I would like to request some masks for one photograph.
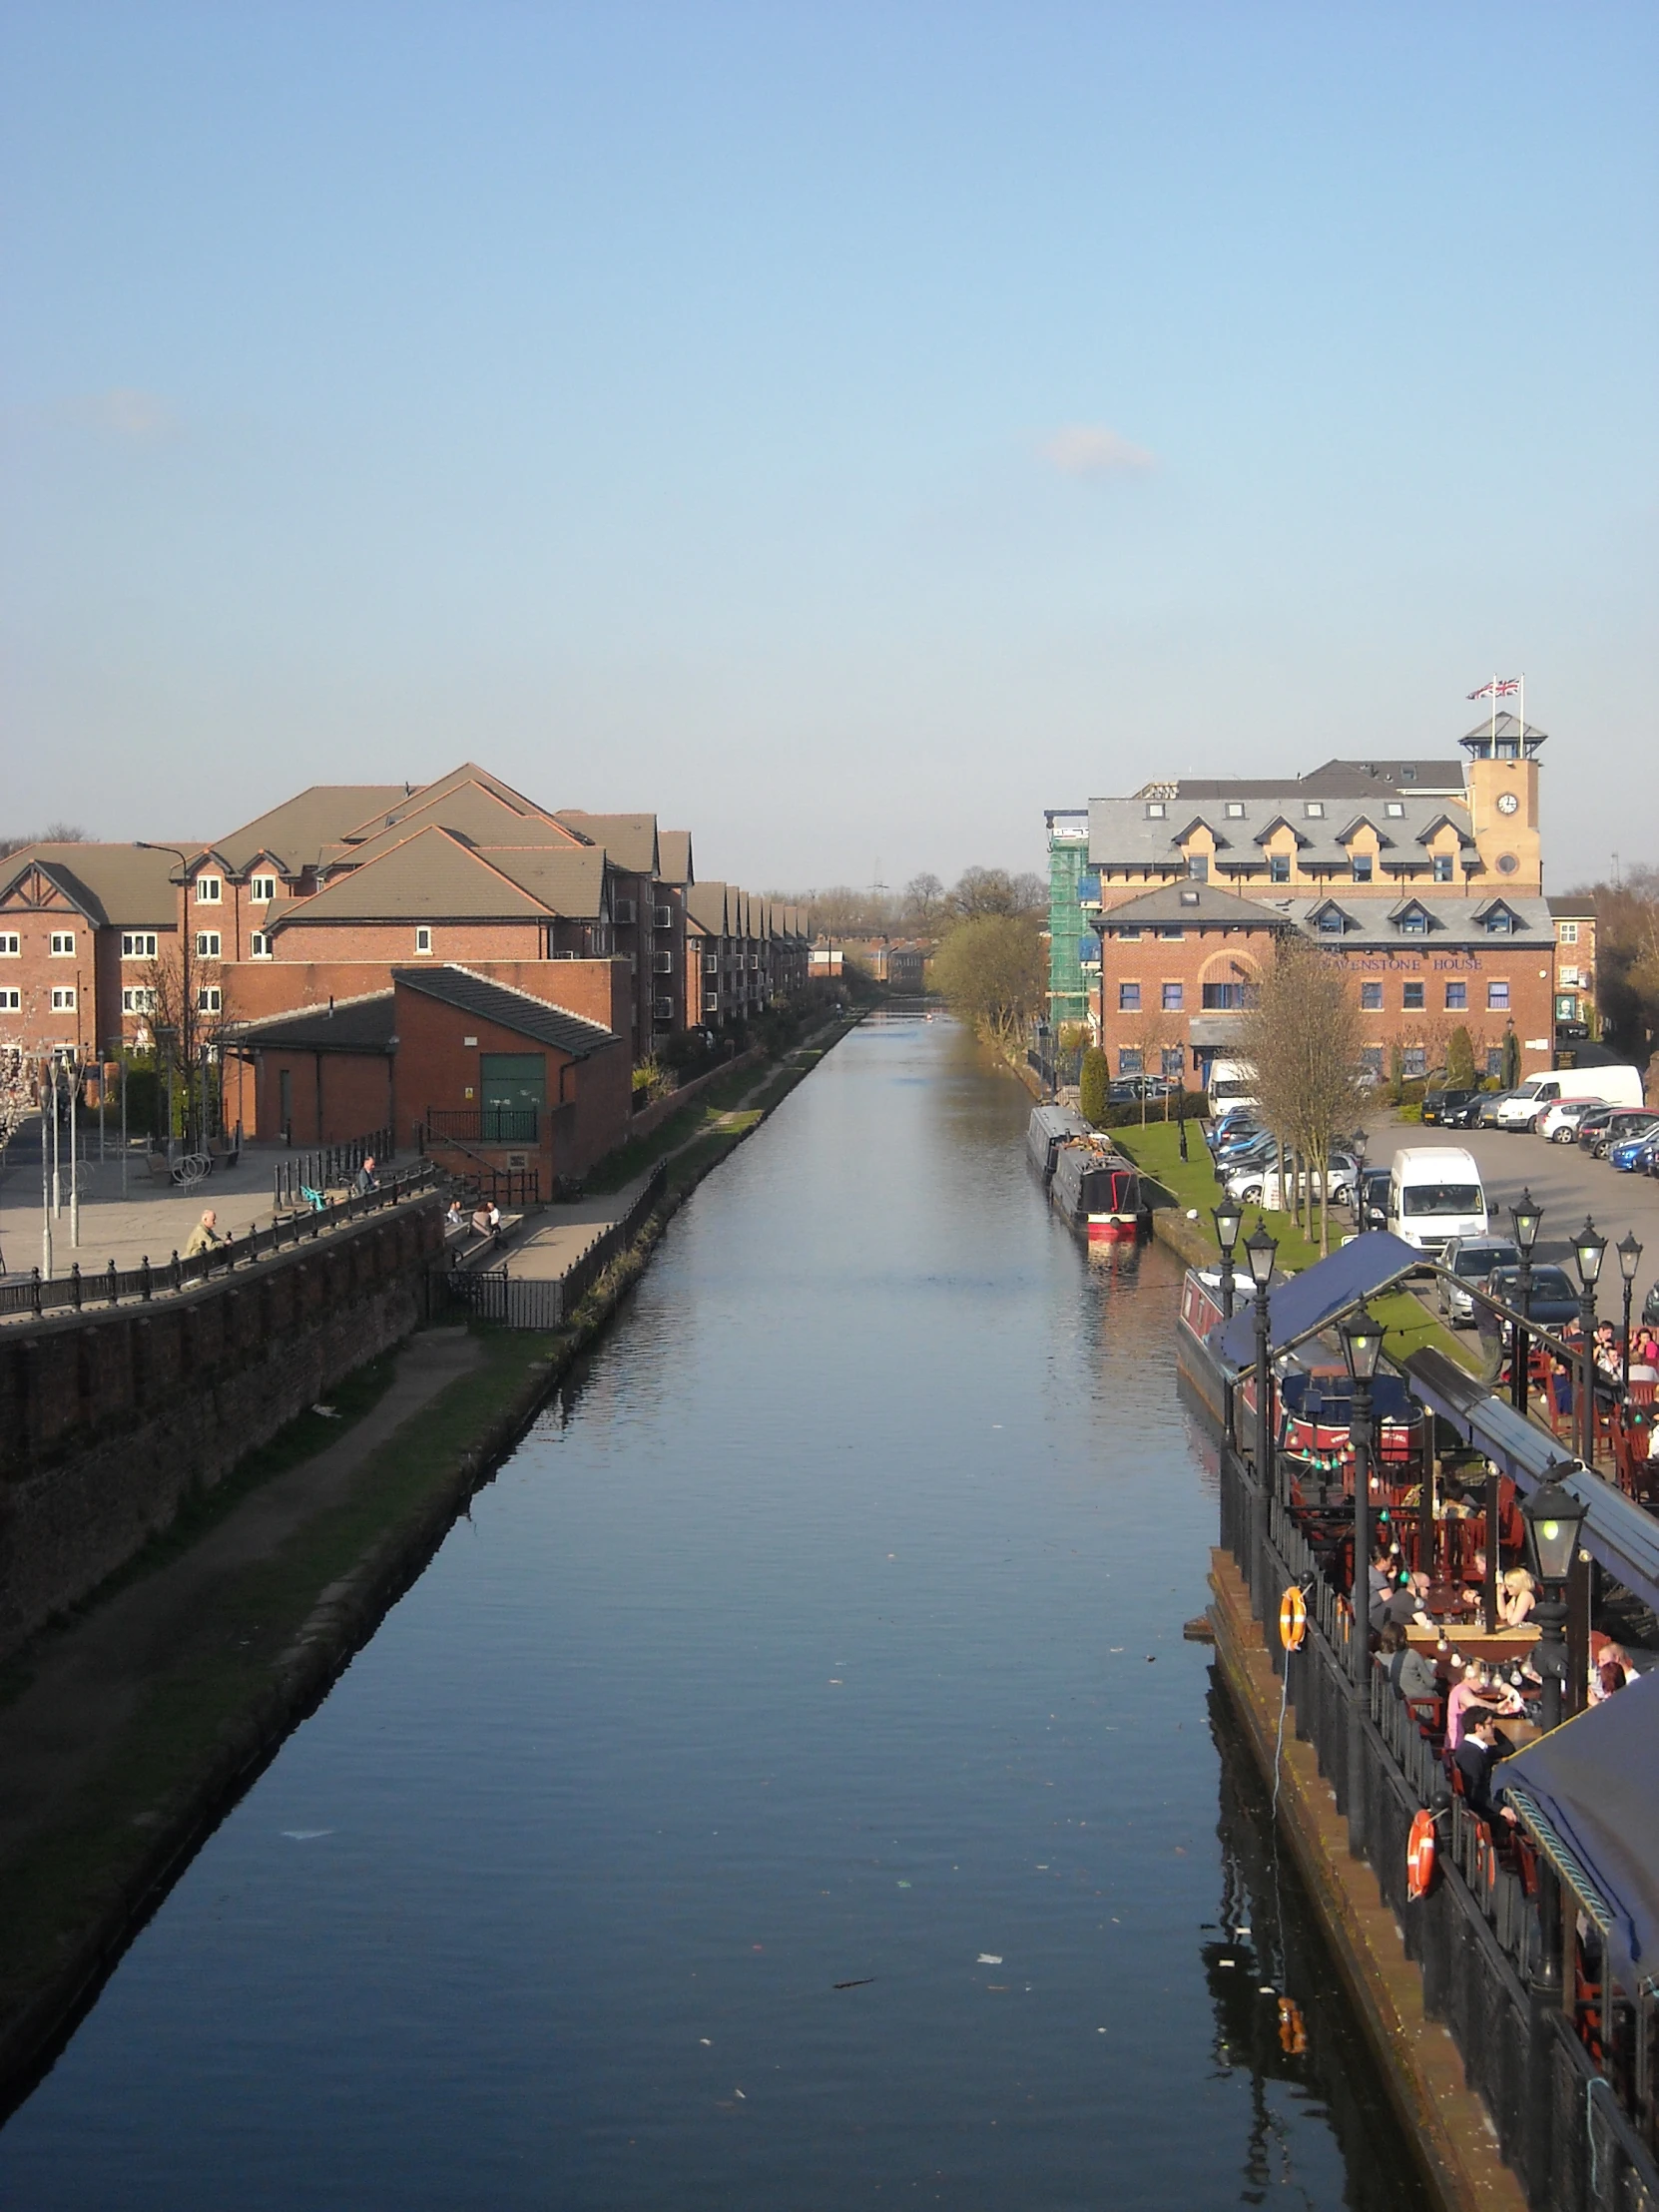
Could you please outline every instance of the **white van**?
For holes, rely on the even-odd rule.
[[[1585,1101],[1617,1108],[1640,1108],[1644,1103],[1640,1073],[1634,1066],[1623,1066],[1564,1070],[1529,1078],[1498,1104],[1494,1115],[1498,1126],[1510,1130],[1530,1128],[1545,1110],[1558,1102]]]
[[[1489,1231],[1486,1200],[1477,1164],[1469,1152],[1458,1147],[1416,1147],[1397,1150],[1390,1165],[1385,1228],[1437,1261],[1449,1239],[1485,1238]]]
[[[1210,1063],[1207,1086],[1213,1115],[1218,1119],[1229,1109],[1254,1107],[1256,1103],[1255,1090],[1255,1073],[1251,1064],[1242,1060],[1217,1055]]]

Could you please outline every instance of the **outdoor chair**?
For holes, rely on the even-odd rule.
[[[299,1187],[301,1199],[311,1212],[318,1213],[325,1211],[328,1202],[325,1194],[302,1183]]]

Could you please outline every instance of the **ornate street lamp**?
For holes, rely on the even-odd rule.
[[[1255,1291],[1256,1465],[1257,1483],[1270,1495],[1275,1488],[1270,1405],[1271,1382],[1269,1293],[1277,1255],[1277,1242],[1267,1230],[1264,1221],[1245,1243],[1246,1258]]]
[[[1627,1395],[1629,1390],[1631,1356],[1630,1349],[1633,1287],[1644,1248],[1631,1231],[1616,1246],[1623,1282],[1622,1382]]]
[[[1221,1256],[1221,1298],[1223,1319],[1231,1319],[1234,1309],[1235,1271],[1235,1254],[1242,1221],[1242,1210],[1233,1200],[1225,1198],[1212,1210]]]
[[[1542,1594],[1533,1612],[1540,1632],[1534,1660],[1543,1685],[1542,1726],[1546,1732],[1560,1726],[1568,1658],[1564,1630],[1569,1612],[1564,1593],[1587,1508],[1560,1479],[1576,1470],[1567,1462],[1557,1461],[1546,1467],[1543,1483],[1528,1495],[1521,1507],[1529,1557]],[[1540,1862],[1538,1899],[1541,1943],[1532,1986],[1550,2005],[1559,2001],[1561,1982],[1560,1897],[1557,1879],[1547,1863]]]
[[[1574,1259],[1580,1282],[1580,1364],[1581,1370],[1579,1453],[1587,1467],[1594,1467],[1595,1422],[1593,1350],[1596,1321],[1595,1292],[1608,1240],[1597,1232],[1590,1217],[1573,1241]]]
[[[1369,1630],[1369,1575],[1371,1548],[1370,1486],[1372,1469],[1373,1387],[1382,1350],[1383,1328],[1363,1304],[1339,1325],[1345,1362],[1353,1384],[1351,1425],[1354,1477],[1354,1565],[1351,1589],[1348,1817],[1351,1855],[1365,1855],[1365,1765],[1364,1720],[1369,1702],[1370,1643]]]
[[[1510,1209],[1516,1245],[1519,1253],[1519,1304],[1521,1314],[1529,1319],[1532,1264],[1532,1255],[1543,1213],[1527,1189]],[[1530,1336],[1526,1329],[1516,1326],[1511,1331],[1511,1399],[1515,1409],[1523,1414],[1527,1413],[1529,1402]]]

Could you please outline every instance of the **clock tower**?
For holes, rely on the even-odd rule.
[[[1469,885],[1486,893],[1506,890],[1525,895],[1541,894],[1542,874],[1537,752],[1547,735],[1506,712],[1479,724],[1459,741],[1468,757],[1465,780],[1473,835],[1483,867]]]

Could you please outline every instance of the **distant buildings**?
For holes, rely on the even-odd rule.
[[[1467,1028],[1479,1067],[1497,1073],[1512,1030],[1524,1073],[1548,1067],[1593,1032],[1594,916],[1587,903],[1543,898],[1538,758],[1545,734],[1503,713],[1466,733],[1460,759],[1333,760],[1301,778],[1148,781],[1135,794],[1048,813],[1052,1021],[1087,1018],[1115,1074],[1206,1074],[1212,1059],[1228,1050],[1254,982],[1278,937],[1294,930],[1339,957],[1355,975],[1369,1066],[1382,1075],[1395,1057],[1407,1078],[1441,1066],[1452,1029]]]
[[[126,844],[34,844],[0,861],[0,1036],[34,1055],[87,1062],[149,1047],[159,1031],[224,1064],[225,1118],[252,1133],[330,1141],[390,1123],[400,1147],[433,1116],[484,1115],[496,1091],[539,1101],[535,1153],[548,1172],[578,1172],[625,1131],[634,1067],[695,1030],[724,1035],[805,986],[809,968],[804,918],[793,908],[694,875],[690,832],[660,830],[654,815],[548,811],[470,762],[428,786],[315,786],[227,834],[152,849]]]

